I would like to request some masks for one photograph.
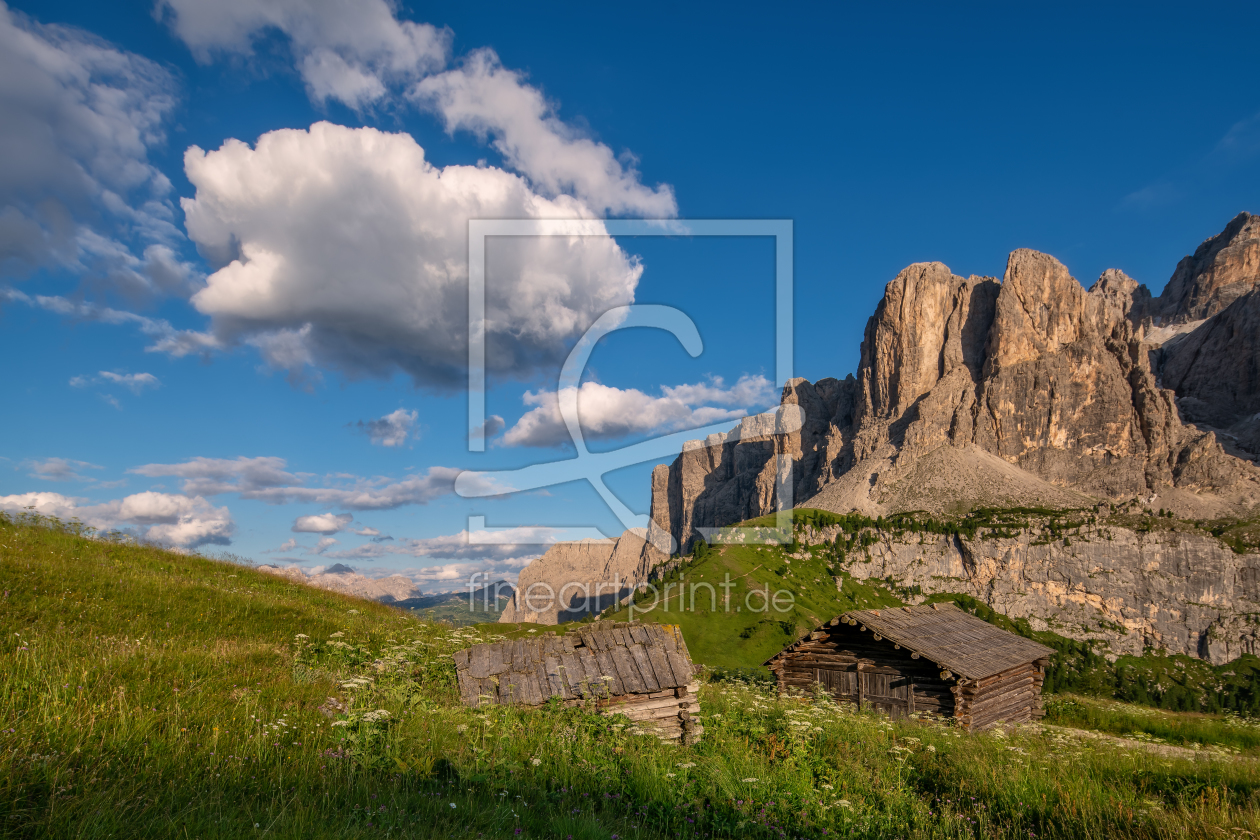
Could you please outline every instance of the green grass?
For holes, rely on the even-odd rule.
[[[799,548],[805,559],[789,558],[791,547],[748,545],[727,545],[709,548],[656,583],[662,594],[654,604],[652,596],[641,596],[633,605],[633,619],[680,625],[695,661],[726,670],[755,672],[763,662],[807,631],[849,609],[902,605],[903,601],[889,588],[878,582],[859,582],[835,567],[835,559],[826,550]],[[604,613],[604,618],[627,621],[632,615],[630,605]],[[791,604],[785,596],[765,611],[766,591],[772,601],[776,592],[791,592]],[[838,587],[834,575],[842,578],[842,587]],[[685,605],[680,610],[680,586]]]
[[[1229,713],[1222,715],[1176,713],[1103,699],[1070,695],[1047,697],[1045,722],[1133,738],[1154,743],[1197,749],[1206,746],[1223,748],[1236,754],[1260,756],[1260,720],[1242,717]]]
[[[873,519],[858,514],[840,515],[809,509],[794,509],[795,541],[786,546],[733,544],[711,547],[698,543],[692,556],[676,559],[680,566],[655,583],[662,596],[640,595],[632,612],[635,619],[680,625],[695,661],[756,680],[769,677],[761,663],[816,626],[847,610],[899,606],[909,603],[951,602],[989,622],[1054,648],[1045,685],[1046,693],[1063,692],[1118,699],[1173,711],[1227,712],[1260,717],[1260,658],[1249,654],[1220,667],[1185,655],[1168,656],[1152,651],[1141,657],[1123,656],[1110,661],[1088,642],[1071,639],[1050,631],[1034,631],[1027,619],[1011,619],[967,594],[937,592],[925,598],[917,589],[900,586],[896,581],[856,580],[846,570],[853,553],[887,536],[915,532],[946,533],[959,527],[984,534],[1027,526],[1031,518],[1040,518],[1046,530],[1042,537],[1074,535],[1084,525],[1079,512],[1037,508],[985,509],[972,512],[961,526],[911,513]],[[789,590],[794,598],[791,608],[750,613],[746,606],[759,607],[764,599],[755,592]],[[828,544],[802,545],[806,529],[840,525],[839,539]],[[743,523],[740,527],[773,527],[773,515]],[[603,616],[623,621],[631,617],[630,607],[622,607]],[[688,601],[688,609],[679,610],[679,583]],[[704,584],[714,586],[716,606]],[[734,583],[727,591],[718,586],[726,580]],[[729,608],[722,592],[730,591]],[[668,584],[670,599],[662,597]],[[691,609],[693,586],[697,594]]]
[[[1204,838],[1260,833],[1260,781],[1250,760],[1183,761],[1045,733],[967,736],[947,727],[860,714],[822,698],[778,698],[761,686],[735,681],[707,684],[699,697],[707,733],[697,747],[671,747],[588,710],[562,707],[469,709],[458,704],[449,652],[508,630],[525,636],[538,627],[457,628],[424,622],[406,612],[306,587],[233,565],[0,518],[0,838],[454,837],[599,838],[789,837]],[[349,713],[320,713],[328,697],[353,702]]]

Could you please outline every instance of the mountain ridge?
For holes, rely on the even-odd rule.
[[[1088,290],[1053,256],[1026,249],[1011,252],[1003,278],[956,276],[941,262],[911,264],[892,280],[866,327],[856,376],[785,383],[778,421],[748,417],[730,432],[687,443],[673,463],[653,470],[649,533],[638,536],[637,581],[647,582],[670,551],[689,552],[704,529],[733,525],[771,513],[791,495],[791,506],[876,517],[907,510],[956,517],[976,508],[1048,507],[1110,514],[1116,507],[1161,509],[1189,522],[1254,516],[1260,504],[1260,470],[1254,464],[1260,407],[1260,290],[1260,218],[1243,212],[1179,263],[1165,291],[1158,297],[1122,271],[1108,268]],[[876,529],[862,552],[849,555],[845,570],[858,579],[879,578],[922,593],[962,591],[1012,616],[1063,625],[1070,636],[1102,642],[1116,652],[1166,649],[1219,662],[1257,651],[1257,617],[1260,613],[1260,555],[1251,547],[1233,551],[1208,534],[1177,531],[1150,533],[1120,520],[1083,536],[1048,541],[1028,530],[975,539],[924,537],[906,542]],[[527,584],[602,580],[608,562],[558,544],[522,572],[518,601],[501,619],[523,614],[519,600]],[[533,613],[532,620],[556,622],[561,615]],[[781,422],[790,411],[801,423]],[[617,553],[613,542],[600,556]]]

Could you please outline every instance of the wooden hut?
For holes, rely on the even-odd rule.
[[[990,624],[948,603],[923,606],[853,611],[831,620],[764,663],[776,676],[781,692],[793,688],[808,690],[820,682],[836,699],[884,711],[895,717],[919,713],[957,719],[967,730],[980,730],[1001,722],[1018,723],[1043,716],[1040,694],[1051,649]]]
[[[663,740],[693,744],[704,730],[694,715],[699,712],[693,666],[679,627],[672,625],[643,624],[636,622],[599,622],[578,627],[565,634],[479,645],[453,653],[461,696],[465,705],[476,706],[486,703],[540,705],[555,697],[571,705],[592,701],[604,715],[623,714],[638,726],[653,729]]]

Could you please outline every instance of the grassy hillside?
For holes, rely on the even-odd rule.
[[[978,510],[953,521],[906,514],[873,520],[856,514],[845,516],[807,509],[793,511],[797,526],[841,524],[841,542],[830,545],[726,545],[709,547],[699,542],[693,556],[679,559],[680,566],[656,584],[662,590],[669,586],[670,599],[642,594],[633,606],[634,618],[681,625],[694,659],[705,664],[754,677],[768,675],[760,664],[812,628],[849,609],[901,606],[920,593],[875,580],[856,581],[844,570],[846,555],[874,542],[876,531],[1007,535],[1035,520],[1051,535],[1068,535],[1088,521],[1079,511],[1019,508]],[[1111,662],[1087,644],[1050,632],[1035,632],[1026,620],[1012,620],[966,594],[938,593],[917,602],[952,602],[987,621],[1047,645],[1056,651],[1047,674],[1046,693],[1067,692],[1120,699],[1176,711],[1237,712],[1260,716],[1260,658],[1248,655],[1221,667],[1187,656],[1124,656]],[[793,593],[791,606],[785,597],[777,602],[782,610],[751,611],[781,589]],[[1146,517],[1140,512],[1132,514],[1151,527],[1172,522],[1163,516]],[[626,621],[633,612],[627,605],[604,616]],[[743,525],[771,527],[774,518],[766,517]],[[679,584],[690,609],[679,610]],[[691,602],[693,587],[698,587],[694,606]],[[705,584],[714,587],[716,603]]]
[[[1260,833],[1260,785],[1253,762],[1225,756],[1196,762],[1043,731],[967,737],[947,727],[888,720],[819,698],[778,698],[758,686],[733,681],[706,685],[700,695],[706,735],[697,747],[668,747],[626,725],[575,707],[468,709],[458,704],[449,653],[494,633],[432,624],[398,610],[321,591],[228,564],[134,545],[87,539],[58,527],[0,519],[0,837],[42,838],[435,837],[637,838],[748,837],[1222,837]]]

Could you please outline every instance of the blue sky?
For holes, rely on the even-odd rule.
[[[1235,5],[1223,16],[1146,6],[940,9],[924,5],[877,9],[564,5],[541,12],[515,4],[389,5],[379,0],[165,3],[11,2],[0,21],[0,346],[7,360],[0,439],[0,500],[190,548],[313,567],[340,560],[372,573],[409,572],[428,589],[458,587],[472,569],[509,575],[569,528],[621,529],[592,488],[581,482],[480,500],[451,492],[457,471],[511,468],[567,456],[553,406],[560,360],[604,308],[632,302],[670,304],[691,316],[705,344],[695,359],[659,330],[624,330],[595,349],[578,404],[594,450],[768,408],[776,399],[773,322],[774,252],[769,239],[595,237],[564,247],[519,241],[490,246],[487,268],[492,344],[487,411],[505,421],[484,454],[467,452],[463,235],[468,218],[788,218],[795,224],[795,374],[813,379],[853,372],[864,325],[889,279],[912,261],[942,260],[957,274],[1001,275],[1010,250],[1028,246],[1056,255],[1086,284],[1116,266],[1159,292],[1179,259],[1240,211],[1260,208],[1260,97],[1251,78],[1260,11]],[[612,472],[607,483],[636,512],[647,513],[649,463]],[[519,545],[467,544],[468,515],[514,530]]]

